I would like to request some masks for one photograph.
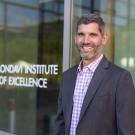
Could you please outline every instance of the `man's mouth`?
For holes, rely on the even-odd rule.
[[[90,46],[82,46],[81,45],[80,50],[86,51],[86,52],[90,50],[92,50],[96,47]]]
[[[80,48],[82,48],[86,49],[84,48],[88,49],[92,49],[96,48],[95,44],[90,44],[84,45],[86,44],[82,44],[81,43]]]

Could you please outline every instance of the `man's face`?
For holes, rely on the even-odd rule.
[[[90,23],[88,24],[82,24],[78,26],[78,30],[75,37],[75,41],[81,57],[82,57],[83,60],[88,60],[92,61],[96,59],[102,52],[102,47],[106,42],[107,39],[106,36],[101,34],[99,30],[99,27],[97,23]]]

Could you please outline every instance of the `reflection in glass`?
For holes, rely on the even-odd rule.
[[[4,31],[4,25],[3,27],[4,21],[4,11],[3,4],[0,3],[0,64],[2,62],[3,58],[3,44],[4,34],[3,29]]]
[[[124,68],[128,69],[131,73],[133,77],[135,83],[135,71],[134,73],[135,67],[135,54],[134,52],[135,48],[134,44],[135,40],[134,36],[135,34],[135,29],[134,25],[135,21],[135,16],[133,12],[133,9],[135,9],[135,3],[131,0],[132,1],[127,1],[124,3],[125,5],[120,8],[117,6],[116,5],[115,10],[120,12],[121,14],[123,11],[123,16],[116,15],[114,18],[115,18],[115,38],[115,60],[114,62],[118,65],[119,65]],[[125,22],[123,23],[122,24],[120,20],[118,24],[118,18],[119,20],[121,19]],[[122,1],[119,1],[119,4],[123,5],[123,3]]]
[[[37,63],[37,53],[38,37],[37,32],[38,34],[38,13],[37,11],[32,9],[22,8],[14,6],[8,6],[7,23],[8,28],[7,29],[7,36],[8,42],[6,42],[7,50],[8,54],[6,54],[8,63],[13,63],[18,61],[21,60],[31,63]]]
[[[129,3],[118,0],[117,2],[116,0],[115,7],[115,12],[116,16],[125,17],[127,17],[128,13],[128,4]]]
[[[37,6],[38,5],[38,1],[40,0],[6,0],[6,1],[20,4],[33,6]]]
[[[1,49],[0,62],[6,64],[28,65],[31,64],[42,64],[46,65],[50,64],[54,64],[58,65],[58,75],[53,76],[42,75],[37,77],[44,77],[48,79],[47,89],[42,89],[23,87],[12,87],[8,85],[4,86],[0,86],[0,109],[1,107],[0,116],[0,129],[7,132],[25,135],[51,135],[53,131],[53,126],[54,118],[56,114],[57,106],[57,101],[60,79],[61,79],[62,69],[63,32],[63,11],[64,7],[63,4],[63,0],[45,0],[41,1],[31,0],[21,0],[17,1],[13,0],[2,1],[3,5],[0,4],[0,48]],[[21,76],[25,77],[29,77],[29,75],[23,74],[12,74],[15,77]],[[13,108],[13,115],[14,119],[11,125],[11,114]],[[3,74],[6,76],[10,76],[11,74]],[[2,54],[5,57],[2,60]]]
[[[37,109],[38,107],[37,114],[37,135],[52,135],[53,130],[54,118],[56,114],[57,106],[57,101],[59,89],[59,84],[61,79],[62,69],[62,59],[63,53],[62,55],[63,47],[63,1],[55,0],[51,0],[49,1],[45,1],[41,3],[40,4],[40,17],[39,36],[39,47],[38,49],[39,53],[38,58],[38,63],[43,64],[54,64],[58,65],[58,75],[46,76],[48,79],[48,88],[46,89],[38,89],[38,95],[37,104],[38,102]]]
[[[4,8],[3,9],[3,4],[0,3],[0,27],[2,27],[4,18],[3,14]]]
[[[127,69],[130,71],[133,77],[135,83],[135,71],[134,73],[135,67],[135,54],[134,52],[135,48],[134,44],[135,40],[134,36],[135,34],[135,26],[134,28],[135,20],[135,11],[134,13],[135,8],[135,4],[134,0],[129,0],[131,1],[125,0],[119,0],[115,1],[111,0],[103,0],[99,2],[100,1],[89,0],[89,3],[87,0],[81,1],[83,0],[76,0],[74,1],[73,10],[73,27],[72,32],[74,33],[76,18],[84,13],[95,12],[100,14],[104,19],[107,26],[107,29],[109,33],[110,37],[108,42],[104,49],[104,52],[108,58],[109,59],[118,65]],[[76,49],[74,49],[74,41],[72,44],[72,53],[73,51],[72,58],[72,65],[76,64],[79,60],[78,55],[76,51]]]
[[[38,10],[34,9],[20,7],[8,4],[4,6],[7,8],[5,9],[3,13],[5,20],[6,20],[4,24],[4,40],[3,49],[5,50],[3,56],[4,54],[4,61],[1,61],[2,63],[22,66],[24,64],[33,63],[37,64],[37,58],[38,52],[37,54],[38,42]],[[31,88],[25,87],[20,87],[5,85],[7,86],[0,86],[0,105],[1,109],[0,114],[0,130],[6,131],[12,133],[18,134],[32,135],[36,135],[36,92],[37,92],[35,87]],[[28,77],[28,75],[22,74],[1,74],[4,76],[12,76],[17,77],[19,76]]]

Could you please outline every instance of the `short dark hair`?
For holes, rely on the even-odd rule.
[[[80,17],[77,22],[77,26],[76,30],[78,31],[78,26],[82,24],[96,23],[98,24],[100,33],[103,35],[105,30],[105,23],[102,18],[98,15],[94,13],[89,13],[91,14],[85,14]]]

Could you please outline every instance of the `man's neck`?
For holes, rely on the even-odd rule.
[[[82,60],[82,67],[84,67],[90,64],[99,58],[102,54],[98,55],[97,57],[93,58],[87,60],[87,59]]]

